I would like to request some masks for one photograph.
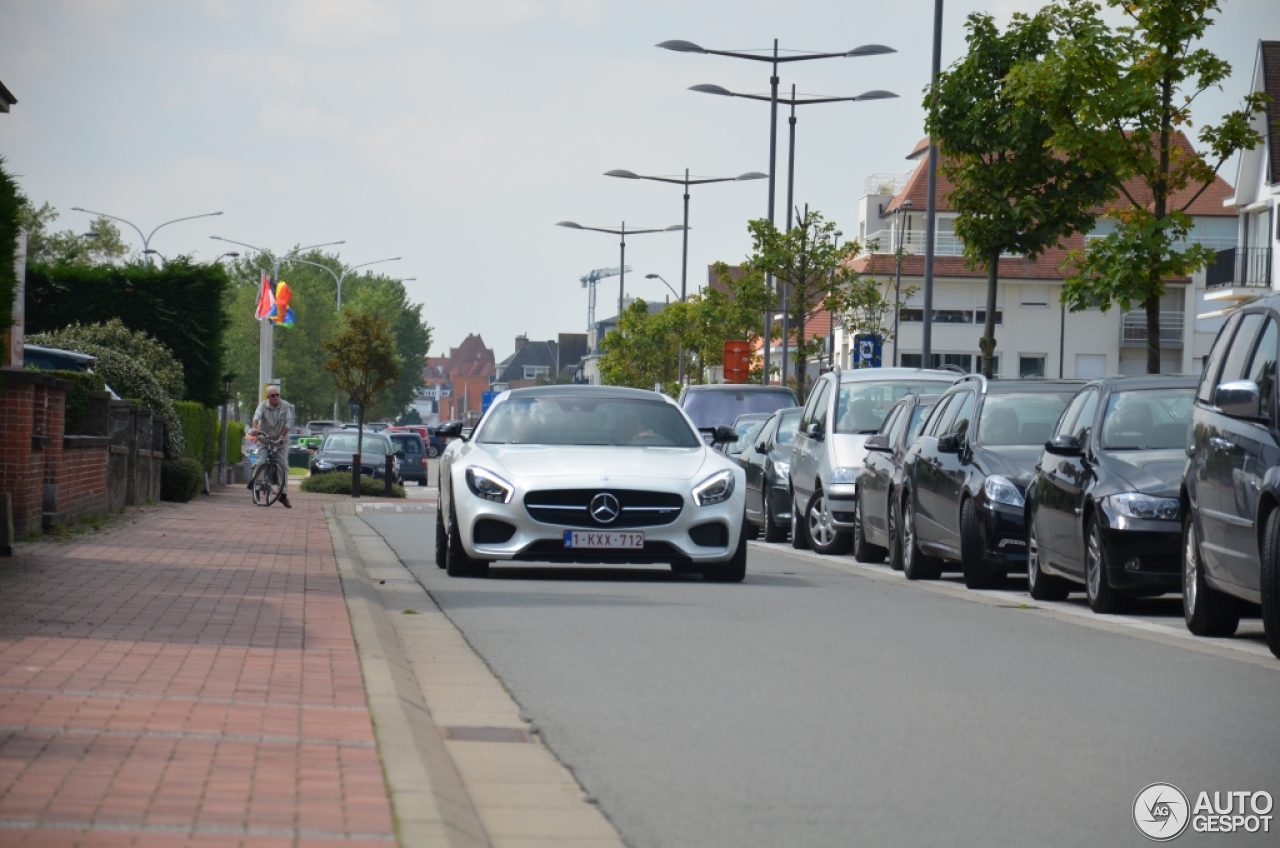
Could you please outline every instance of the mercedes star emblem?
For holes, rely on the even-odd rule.
[[[620,515],[620,505],[618,499],[610,493],[600,493],[593,497],[590,503],[590,514],[598,524],[608,524],[614,521]]]

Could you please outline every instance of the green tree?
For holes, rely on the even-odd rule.
[[[795,340],[793,355],[798,397],[804,402],[806,391],[806,362],[821,351],[822,339],[806,340],[806,325],[820,309],[828,309],[834,316],[841,308],[837,291],[848,282],[852,273],[845,263],[858,251],[856,241],[837,246],[834,239],[835,222],[826,221],[820,212],[806,208],[790,231],[782,232],[766,219],[751,220],[748,225],[753,241],[753,252],[745,266],[762,276],[770,273],[788,292],[785,308]]]
[[[375,406],[400,375],[401,362],[396,350],[394,337],[387,322],[376,315],[354,310],[344,315],[343,330],[321,344],[328,357],[323,368],[331,374],[339,390],[358,407],[358,430],[357,453],[362,454],[365,410]],[[353,485],[353,497],[358,494]]]
[[[379,275],[367,274],[344,282],[344,310],[349,306],[383,317],[390,327],[402,365],[400,375],[377,406],[370,412],[377,417],[394,417],[402,413],[411,403],[423,385],[422,374],[431,345],[433,330],[422,318],[423,305],[411,303],[402,281]]]
[[[1048,145],[1055,131],[1043,112],[1017,101],[1008,90],[1008,75],[1021,64],[1038,62],[1053,46],[1048,19],[1015,13],[1007,31],[1001,34],[989,14],[971,14],[966,22],[968,53],[940,75],[935,88],[926,94],[926,130],[939,146],[942,172],[952,184],[950,202],[959,214],[954,225],[970,269],[986,264],[988,278],[984,329],[980,344],[983,375],[992,377],[995,346],[995,322],[1000,258],[1002,254],[1024,255],[1034,260],[1068,234],[1092,229],[1097,207],[1113,193],[1109,183],[1080,159],[1055,155]]]
[[[108,218],[98,217],[92,220],[86,230],[79,232],[69,229],[57,232],[52,232],[52,224],[60,215],[47,201],[38,208],[23,196],[20,208],[20,224],[28,236],[28,262],[55,265],[62,264],[92,265],[116,263],[129,255],[130,251],[115,223]]]
[[[1159,311],[1166,278],[1190,276],[1212,259],[1212,250],[1186,241],[1192,222],[1185,210],[1214,182],[1218,170],[1236,152],[1256,146],[1263,139],[1249,124],[1252,116],[1265,110],[1266,96],[1256,92],[1246,95],[1242,107],[1225,115],[1218,124],[1201,126],[1198,136],[1208,159],[1182,142],[1182,130],[1192,126],[1191,105],[1199,94],[1227,80],[1232,67],[1206,49],[1196,47],[1220,6],[1219,0],[1106,0],[1107,5],[1123,12],[1127,21],[1114,29],[1103,21],[1099,4],[1085,0],[1061,0],[1040,12],[1056,39],[1042,60],[1021,63],[1010,76],[1010,96],[1019,107],[1043,113],[1053,130],[1048,145],[1054,153],[1104,177],[1119,204],[1108,213],[1113,230],[1072,255],[1077,272],[1067,280],[1064,297],[1074,310],[1100,305],[1104,310],[1117,303],[1127,311],[1135,301],[1147,312],[1147,373],[1160,372]]]
[[[21,208],[22,196],[17,184],[4,167],[4,159],[0,156],[0,304],[10,304],[14,302],[17,281],[14,270],[15,266],[18,232],[21,228]],[[0,308],[0,334],[7,332],[12,325],[12,309]],[[0,354],[0,364],[8,364],[8,344]]]
[[[908,286],[895,293],[893,289],[893,278],[881,280],[878,275],[877,255],[874,247],[866,274],[850,273],[843,284],[835,289],[833,296],[835,308],[833,315],[846,334],[851,336],[861,334],[879,336],[883,343],[892,343],[895,338],[893,317],[917,291],[917,286]]]

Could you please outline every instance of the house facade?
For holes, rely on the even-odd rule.
[[[424,423],[433,424],[450,420],[479,420],[484,392],[489,391],[496,374],[495,352],[484,344],[482,337],[477,334],[469,334],[458,347],[450,349],[449,357],[429,357],[422,373],[424,385],[415,398],[413,403]]]
[[[530,341],[525,334],[516,337],[513,353],[497,365],[497,373],[493,388],[497,390],[512,389],[554,382],[570,382],[587,352],[588,335],[584,333],[568,334],[561,333],[556,340]]]
[[[1112,222],[1100,218],[1094,233],[1073,235],[1035,261],[1023,256],[1005,256],[1000,260],[996,304],[996,373],[1005,377],[1034,376],[1077,378],[1146,373],[1147,328],[1145,311],[1093,310],[1065,312],[1059,299],[1071,268],[1064,269],[1069,251],[1083,248],[1087,239],[1104,235]],[[878,276],[892,300],[898,273],[897,245],[902,244],[900,286],[902,308],[896,343],[885,343],[882,365],[922,366],[924,252],[926,232],[927,138],[907,158],[917,164],[905,174],[876,174],[867,178],[860,204],[859,240],[864,251],[853,263],[857,271]],[[952,365],[971,373],[981,368],[979,345],[986,313],[987,271],[985,264],[967,268],[960,239],[954,234],[955,210],[950,204],[951,184],[939,173],[937,185],[931,366]],[[1161,370],[1166,373],[1198,373],[1222,320],[1196,317],[1211,310],[1206,304],[1207,276],[1203,270],[1192,278],[1167,280],[1160,316]],[[1186,209],[1194,223],[1189,238],[1218,251],[1235,246],[1237,224],[1230,185],[1218,178]],[[835,328],[836,359],[844,368],[852,365],[850,334]],[[1177,143],[1192,152],[1191,144],[1180,136]]]

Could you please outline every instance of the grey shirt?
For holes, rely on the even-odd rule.
[[[277,441],[286,438],[289,432],[294,426],[294,413],[292,405],[281,399],[279,406],[273,408],[269,401],[265,400],[260,403],[254,414],[254,420],[259,423],[259,428],[268,440]]]

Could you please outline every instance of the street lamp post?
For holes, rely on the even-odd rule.
[[[263,318],[260,322],[260,360],[259,383],[259,403],[265,400],[266,387],[272,379],[273,361],[273,323],[269,320]],[[271,258],[272,266],[271,285],[278,281],[281,263],[304,251],[330,246],[345,244],[344,240],[295,248],[280,258],[268,250],[249,244],[217,236],[210,236],[211,239],[251,249]]]
[[[832,370],[834,366],[834,332],[835,316],[829,312],[828,362],[828,370]],[[833,233],[834,239],[833,246],[838,247],[839,241],[843,234],[841,230],[837,230]],[[830,274],[829,291],[834,288],[834,284],[835,268],[833,267]]]
[[[774,39],[772,50],[732,51],[707,49],[687,40],[671,40],[662,42],[655,46],[677,52],[708,54],[771,63],[772,71],[770,78],[771,91],[769,172],[768,177],[768,219],[771,225],[775,222],[776,142],[777,120],[778,64],[785,63],[830,58],[880,55],[897,52],[893,48],[876,44],[863,45],[848,51],[825,53],[788,50],[786,55],[780,55],[778,40]],[[763,340],[763,383],[769,383],[770,337],[770,312],[766,311]],[[774,286],[771,274],[768,280],[770,288]]]
[[[690,186],[705,184],[736,181],[747,181],[767,178],[768,175],[758,172],[747,172],[735,177],[691,177],[689,169],[685,169],[684,178],[664,176],[640,175],[630,171],[619,169],[608,171],[605,175],[619,178],[648,180],[683,185],[683,237],[681,291],[679,301],[684,302],[687,296],[687,275]],[[680,341],[678,378],[683,384],[684,366],[683,340]]]
[[[223,211],[216,211],[178,218],[162,223],[153,229],[149,235],[144,235],[142,231],[138,226],[127,220],[119,217],[78,207],[71,207],[72,210],[107,218],[124,223],[135,229],[143,243],[143,254],[149,256],[151,252],[149,246],[150,240],[158,230],[173,223],[207,217],[223,215]]]
[[[789,139],[787,197],[787,232],[792,228],[792,216],[794,209],[795,138],[797,120],[795,110],[797,106],[839,102],[857,102],[898,98],[895,93],[884,90],[871,90],[855,96],[844,96],[836,97],[816,95],[797,95],[795,85],[792,86],[790,98],[777,96],[776,89],[769,95],[733,92],[721,86],[712,84],[701,84],[691,87],[691,90],[709,94],[769,102],[776,107],[777,103],[788,104],[791,108],[789,119]],[[789,317],[788,313],[789,285],[784,282],[781,294],[782,316],[782,361],[780,370],[782,383],[786,383],[788,366],[787,359],[789,340]]]
[[[893,352],[893,366],[898,368],[899,362],[898,341],[901,304],[900,299],[901,268],[904,249],[903,240],[906,212],[913,208],[913,201],[909,199],[904,199],[895,211],[895,215],[898,219],[898,223],[895,242],[895,253],[896,261],[895,276],[894,329]],[[925,321],[930,319],[926,316]]]
[[[938,162],[938,151],[932,135],[929,140],[927,181],[925,261],[923,287],[922,367],[930,368],[932,359],[932,318],[934,263],[936,227],[936,193]],[[930,109],[934,107],[935,88],[940,74],[943,0],[935,0],[930,85]]]
[[[678,293],[674,289],[671,284],[666,281],[662,276],[655,273],[650,273],[645,275],[645,279],[657,279],[663,283],[668,289],[676,300],[682,302],[684,298]]]
[[[627,230],[624,220],[620,229],[615,229],[583,226],[571,221],[561,221],[556,225],[568,228],[608,233],[620,236],[620,277],[618,307],[618,319],[620,327],[622,318],[625,287],[625,239],[628,234],[632,235],[663,232],[680,231],[686,229],[681,225],[673,225],[665,228],[655,229],[639,229]]]

